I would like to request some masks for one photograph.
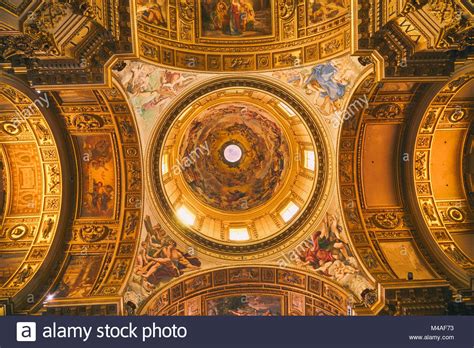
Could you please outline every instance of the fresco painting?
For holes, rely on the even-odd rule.
[[[300,316],[305,314],[305,296],[301,294],[291,292],[289,298],[289,314],[293,316]]]
[[[327,20],[337,17],[346,12],[349,5],[349,0],[308,0],[307,3],[307,8],[308,22],[311,24],[318,24]]]
[[[183,175],[190,188],[201,201],[223,211],[244,211],[263,204],[271,198],[281,185],[287,171],[290,156],[288,143],[280,127],[269,113],[248,103],[223,103],[207,110],[193,122],[181,146],[180,157],[184,158],[202,143],[208,148],[208,154],[203,153],[204,159],[184,168]],[[226,162],[222,152],[229,144],[228,139],[234,139],[232,144],[239,147],[245,154],[240,161],[233,163]]]
[[[147,23],[153,25],[166,28],[168,25],[168,13],[167,15],[168,7],[168,0],[138,0],[137,5],[138,19],[143,21]]]
[[[17,253],[10,253],[0,254],[0,286],[7,282],[8,280],[15,272],[20,266],[22,262],[25,257],[26,252],[19,252]]]
[[[202,32],[204,37],[212,38],[245,37],[256,37],[270,35],[272,34],[272,6],[270,1],[264,0],[202,0],[201,5],[201,14]]]
[[[324,62],[311,67],[296,67],[291,69],[273,72],[272,76],[281,80],[289,84],[300,91],[310,100],[312,104],[318,107],[318,111],[325,117],[329,117],[341,112],[344,106],[344,102],[348,98],[359,73],[361,72],[362,68],[358,61],[352,57],[344,57]]]
[[[126,67],[121,71],[118,74],[125,89],[129,96],[131,103],[135,110],[136,114],[145,120],[152,120],[163,111],[169,102],[196,79],[196,74],[190,73],[184,73],[170,70],[158,69],[154,66],[144,63],[127,61]]]
[[[199,269],[201,265],[201,261],[196,257],[180,249],[174,239],[166,233],[166,231],[158,224],[153,225],[149,216],[145,216],[144,225],[146,231],[146,235],[140,246],[133,273],[132,280],[136,285],[145,292],[150,292],[154,290],[159,286],[190,271]]]
[[[89,296],[101,267],[102,255],[72,255],[66,269],[60,281],[50,296],[56,298],[72,298]]]
[[[81,201],[81,216],[91,218],[95,217],[106,218],[113,218],[116,198],[115,168],[114,161],[112,140],[109,135],[101,135],[76,136],[81,160],[80,165],[82,176],[81,178],[83,195]]]
[[[273,295],[263,295],[245,294],[239,295],[231,295],[207,300],[206,303],[207,315],[210,316],[279,316],[282,312],[283,300],[281,296]]]
[[[360,267],[350,247],[348,236],[346,231],[343,227],[338,214],[332,214],[328,213],[319,227],[310,235],[310,239],[295,250],[297,257],[294,261],[298,266],[327,277],[344,287],[348,289],[357,296],[361,297],[363,292],[367,289],[371,289],[372,285],[368,281],[360,270]]]
[[[333,209],[316,231],[307,236],[309,242],[290,266],[299,268],[322,275],[351,291],[359,298],[364,290],[372,289],[373,285],[365,278],[348,244],[347,232],[343,229],[340,214]],[[142,243],[127,293],[127,298],[134,303],[143,303],[151,294],[185,273],[209,267],[208,263],[201,266],[201,260],[176,245],[173,238],[157,224],[153,225],[147,218]],[[363,68],[355,58],[346,56],[318,64],[314,66],[300,67],[266,73],[266,75],[281,80],[297,91],[319,110],[320,114],[326,119],[342,110]],[[195,74],[159,69],[145,63],[135,62],[127,62],[126,68],[118,73],[134,107],[140,122],[156,121],[171,102],[184,90],[211,75],[205,74],[199,75]],[[204,181],[197,180],[201,174],[197,164],[187,169],[183,174],[194,193],[201,198],[206,196],[206,203],[219,209],[242,210],[238,200],[224,199],[230,194],[211,192],[201,185]],[[233,109],[241,109],[241,105],[220,105],[209,111],[205,120],[195,126],[205,128],[218,120],[222,122],[225,117],[232,118]],[[181,152],[186,153],[197,144],[212,148],[212,144],[205,136],[183,142]],[[205,309],[228,315],[237,315],[227,311],[218,299]],[[295,314],[303,311],[299,299],[295,297],[294,306]],[[165,254],[164,245],[171,250],[176,250],[175,255]],[[278,133],[270,129],[263,137],[271,137]],[[142,140],[147,138],[149,126],[142,129],[145,135]],[[245,113],[237,112],[240,121]],[[252,203],[252,199],[248,199],[244,209],[248,209],[248,202]],[[257,122],[259,118],[254,115],[252,122]],[[218,156],[220,151],[210,151]],[[208,159],[205,163],[210,164],[213,158]],[[247,106],[245,110],[254,111]],[[280,151],[285,154],[287,150]]]

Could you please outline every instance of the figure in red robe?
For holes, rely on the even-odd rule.
[[[241,18],[241,14],[240,3],[236,0],[232,0],[232,2],[229,8],[230,26],[230,31],[231,35],[240,35],[241,23],[240,24]]]
[[[300,253],[300,259],[306,264],[308,264],[316,268],[318,268],[328,261],[333,261],[334,257],[330,250],[326,250],[325,246],[329,245],[329,241],[324,237],[320,238],[322,231],[318,231],[312,234],[312,247],[308,247],[301,255]]]

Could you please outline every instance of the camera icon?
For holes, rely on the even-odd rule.
[[[17,342],[35,342],[36,340],[36,323],[34,322],[17,322],[16,331],[17,336],[16,338]]]

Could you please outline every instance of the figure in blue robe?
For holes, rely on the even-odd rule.
[[[332,101],[338,100],[344,96],[345,92],[346,85],[336,81],[335,76],[338,70],[331,62],[329,62],[324,64],[320,64],[312,68],[312,72],[305,82],[305,86],[311,83],[313,83],[315,79],[323,90],[320,96],[324,97],[328,96]]]

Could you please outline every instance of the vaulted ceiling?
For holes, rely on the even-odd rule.
[[[468,1],[345,0],[335,1],[199,0],[64,1],[0,2],[0,305],[7,313],[40,314],[265,315],[347,315],[347,308],[355,314],[442,314],[451,300],[472,306],[472,282],[474,269],[473,136],[474,65],[472,61],[473,7]]]

